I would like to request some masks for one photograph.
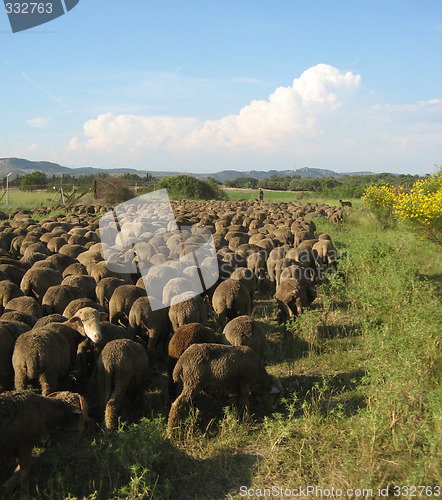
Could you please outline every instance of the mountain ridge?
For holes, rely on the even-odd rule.
[[[102,173],[107,173],[111,175],[119,175],[125,173],[144,175],[148,173],[156,177],[161,177],[178,174],[181,172],[171,172],[147,170],[139,170],[131,168],[125,168],[107,169],[92,167],[75,167],[77,168],[66,167],[56,163],[45,161],[34,161],[14,157],[10,158],[0,158],[0,178],[6,177],[12,171],[11,180],[18,175],[22,176],[36,171],[40,171],[50,176],[60,176],[64,174],[77,176],[82,175],[90,175]],[[277,170],[273,169],[266,171],[250,170],[246,171],[230,170],[224,170],[219,172],[206,174],[190,173],[198,178],[203,179],[211,177],[220,182],[224,182],[228,180],[233,180],[239,177],[255,178],[259,180],[275,175],[279,177],[298,175],[303,178],[314,177],[339,177],[357,175],[374,175],[374,172],[364,172],[339,173],[331,170],[308,167],[304,167],[294,170]]]

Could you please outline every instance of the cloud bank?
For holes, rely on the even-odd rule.
[[[108,162],[108,166],[121,166],[121,162],[129,159],[136,168],[147,168],[141,163],[147,156],[157,163],[157,169],[181,170],[189,165],[193,166],[192,171],[213,171],[219,168],[291,168],[295,161],[298,167],[306,165],[343,171],[369,169],[373,170],[406,171],[413,168],[413,162],[431,162],[431,166],[440,160],[440,143],[442,99],[399,106],[392,106],[381,102],[374,93],[362,87],[360,75],[342,71],[330,65],[318,64],[295,78],[291,86],[278,88],[265,100],[254,100],[235,114],[228,115],[218,120],[207,120],[203,122],[191,117],[149,116],[102,114],[84,124],[83,135],[72,138],[67,153],[70,159],[89,157],[98,158]]]

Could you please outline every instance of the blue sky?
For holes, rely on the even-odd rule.
[[[210,172],[226,169],[247,170],[289,169],[307,166],[345,172],[363,170],[418,174],[432,172],[441,162],[442,127],[441,64],[442,2],[434,0],[344,0],[256,0],[252,1],[84,0],[64,16],[34,29],[13,34],[4,8],[0,5],[0,156],[53,161],[67,166],[124,167],[151,170]]]

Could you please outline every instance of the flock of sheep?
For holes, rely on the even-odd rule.
[[[179,235],[162,228],[150,233],[150,241],[130,247],[136,266],[132,268],[120,260],[110,265],[105,256],[108,245],[100,240],[100,218],[110,207],[77,207],[74,212],[48,217],[38,222],[26,211],[18,210],[0,224],[0,427],[0,461],[18,459],[18,465],[2,492],[12,491],[20,482],[20,499],[29,498],[28,478],[32,448],[43,441],[52,429],[81,430],[90,413],[110,430],[116,430],[125,398],[140,408],[153,370],[160,370],[167,358],[171,406],[167,423],[171,432],[178,428],[187,410],[200,392],[219,398],[224,394],[238,394],[240,406],[246,415],[249,411],[249,392],[253,389],[267,410],[274,411],[282,392],[280,381],[265,370],[266,335],[260,324],[252,318],[253,302],[257,296],[274,295],[279,310],[278,319],[281,324],[310,305],[316,297],[315,284],[325,269],[336,268],[337,254],[329,235],[317,235],[313,217],[325,217],[334,222],[342,222],[342,208],[310,203],[200,202],[172,202]],[[182,254],[182,235],[190,230],[188,244],[192,245],[192,227],[205,228],[213,239],[218,279],[200,294],[193,293],[189,287],[209,264],[204,262],[198,267]],[[154,308],[149,299],[152,289],[160,289],[168,307]],[[169,258],[182,265],[170,266]],[[223,333],[218,335],[208,324]]]

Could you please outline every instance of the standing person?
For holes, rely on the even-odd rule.
[[[261,187],[260,189],[259,187],[259,195],[258,199],[260,203],[261,202],[263,201],[264,194]]]

